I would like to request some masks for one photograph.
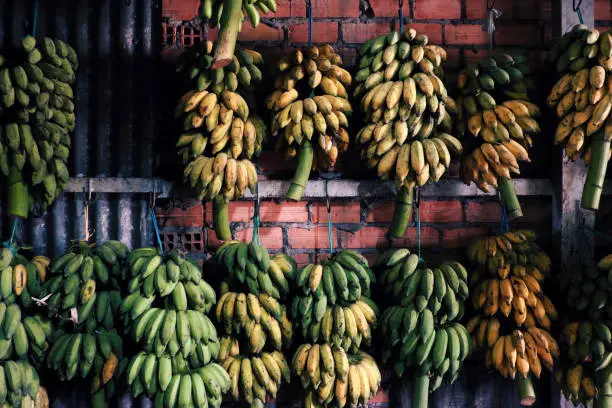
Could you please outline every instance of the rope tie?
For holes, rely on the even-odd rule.
[[[414,206],[415,204],[416,210],[417,235],[417,245],[419,261],[424,262],[423,258],[421,256],[421,228],[420,205],[420,188],[417,187],[415,193]]]
[[[85,222],[84,228],[85,232],[84,233],[84,240],[88,242],[91,238],[93,236],[93,232],[90,232],[89,221],[89,206],[91,202],[92,198],[91,183],[91,179],[88,179],[87,187],[83,189],[83,195],[84,217],[84,224]]]
[[[510,230],[509,223],[509,218],[508,218],[506,209],[502,204],[501,209],[500,230],[500,234],[502,234]]]
[[[157,220],[155,211],[156,195],[156,180],[154,177],[153,182],[153,190],[151,195],[150,208],[150,214],[155,233],[155,235],[160,252],[163,253],[163,246],[161,238]]]
[[[330,255],[333,254],[333,232],[332,234],[333,228],[331,211],[331,207],[330,198],[328,192],[328,180],[326,180],[325,183],[325,188],[326,202],[328,221],[328,229],[329,247]]]
[[[580,23],[580,24],[584,24],[584,22],[581,10],[580,8],[582,3],[582,0],[578,0],[578,2],[576,5],[576,0],[573,0],[573,11],[577,13]]]
[[[256,199],[254,203],[254,214],[252,218],[253,222],[253,227],[252,242],[256,242],[259,245],[261,245],[260,230],[260,220],[259,216],[260,210],[260,200],[258,188],[258,185],[256,185],[255,190]]]
[[[404,23],[403,8],[404,0],[398,0],[398,7],[399,27],[399,33],[401,34],[403,33]]]
[[[33,23],[32,32],[32,36],[35,37],[36,35],[37,26],[38,16],[38,0],[35,0],[34,4]]]
[[[12,255],[16,255],[17,253],[14,243],[17,227],[19,219],[18,217],[14,217],[12,231],[9,241],[2,242],[2,246],[9,249],[11,251]]]
[[[495,6],[496,0],[487,0],[487,18],[483,25],[483,30],[488,33],[489,45],[489,53],[492,53],[493,49],[494,33],[496,29],[495,23],[495,19],[499,18],[503,13],[499,10],[494,8]]]
[[[308,34],[308,46],[312,46],[312,13],[311,0],[306,0],[307,14]]]

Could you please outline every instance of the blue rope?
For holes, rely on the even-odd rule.
[[[326,180],[325,187],[326,201],[328,220],[328,235],[329,241],[330,255],[333,254],[333,235],[332,231],[333,229],[331,211],[331,206],[328,191],[328,180]]]
[[[417,229],[417,240],[418,256],[420,261],[422,262],[424,261],[422,257],[421,256],[421,228],[420,205],[420,189],[418,188],[416,189],[415,200],[415,206],[417,211],[416,215]]]
[[[161,239],[158,225],[156,216],[155,211],[153,207],[151,207],[150,210],[151,218],[155,231],[155,233],[158,245],[161,252],[163,253],[163,245]]]
[[[311,2],[310,0],[306,0],[307,10],[308,33],[308,46],[312,46],[312,13]]]
[[[255,242],[259,245],[261,245],[260,230],[260,220],[259,215],[260,209],[260,205],[258,189],[258,184],[255,189],[256,199],[254,205],[254,216],[252,217],[253,223],[253,227],[252,242]]]
[[[33,23],[32,36],[35,37],[36,35],[37,24],[38,16],[38,0],[35,0],[34,10]]]
[[[398,2],[399,8],[398,6],[399,25],[399,33],[401,34],[403,33],[404,25],[403,6],[404,0],[399,0]]]
[[[582,3],[582,0],[579,0],[577,6],[575,0],[573,0],[573,12],[574,10],[577,14],[580,22],[580,24],[584,24],[584,22],[582,14],[580,7]]]
[[[15,217],[14,219],[11,236],[9,240],[2,243],[2,246],[9,249],[14,256],[17,252],[17,251],[14,246],[14,239],[16,234],[17,226],[19,218]]]

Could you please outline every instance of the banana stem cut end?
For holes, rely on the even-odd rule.
[[[520,404],[523,406],[531,406],[535,403],[536,397],[534,388],[533,383],[529,377],[525,378],[521,374],[517,374],[515,380],[515,384],[519,398]]]
[[[397,194],[395,208],[391,225],[389,229],[389,232],[392,238],[400,238],[404,235],[411,220],[413,207],[414,188],[401,187]]]
[[[230,64],[234,55],[237,38],[241,23],[242,17],[242,0],[225,0],[221,18],[220,29],[215,49],[214,59],[212,65],[212,69],[217,69],[222,68]]]
[[[304,141],[300,148],[300,151],[298,157],[298,166],[295,173],[290,187],[287,194],[287,200],[298,201],[302,198],[311,172],[314,154],[312,144],[308,141]]]
[[[231,233],[229,221],[229,210],[228,212],[229,202],[221,197],[216,197],[213,202],[213,227],[218,239],[223,240],[229,240],[232,238]]]
[[[498,179],[498,188],[500,196],[501,205],[506,209],[509,219],[515,219],[523,216],[523,212],[514,188],[512,181],[504,177],[499,176]]]
[[[605,140],[603,132],[599,131],[591,146],[591,160],[583,191],[581,202],[581,208],[594,211],[598,210],[606,174],[610,153],[610,142]]]
[[[430,379],[428,374],[422,374],[417,377],[415,383],[413,393],[413,407],[418,408],[428,408],[429,387]]]
[[[27,218],[29,209],[29,190],[28,186],[24,181],[22,172],[13,166],[10,169],[6,185],[6,193],[8,204],[8,214],[12,216],[23,218]]]

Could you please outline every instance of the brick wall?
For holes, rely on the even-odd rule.
[[[405,0],[403,9],[407,24],[428,35],[431,41],[447,47],[450,60],[446,67],[451,72],[486,55],[488,37],[482,27],[486,12],[486,0]],[[350,70],[354,64],[359,43],[397,27],[397,0],[313,0],[313,42],[331,42],[343,56]],[[498,228],[500,206],[492,199],[453,199],[428,197],[422,204],[422,241],[424,253],[432,259],[461,254],[471,238]],[[327,215],[324,202],[303,202],[293,203],[265,201],[261,205],[262,243],[273,250],[283,250],[295,257],[299,263],[311,262],[326,255],[328,246]],[[392,214],[392,201],[354,201],[332,202],[334,247],[354,248],[373,258],[379,249],[390,245],[416,247],[416,227],[412,225],[403,239],[390,241],[384,237]],[[494,37],[496,48],[501,49],[519,46],[525,49],[533,67],[537,67],[544,56],[547,43],[552,37],[551,0],[496,0],[496,7],[503,13],[497,24],[498,30]],[[268,67],[274,67],[274,60],[291,48],[305,44],[307,40],[305,0],[279,0],[276,15],[263,18],[260,26],[254,29],[246,22],[238,41],[264,53]],[[212,209],[206,203],[168,203],[157,211],[166,242],[176,246],[178,241],[193,253],[203,256],[218,243],[210,227]],[[182,37],[187,45],[206,37],[214,39],[217,31],[202,32],[188,22],[196,15],[198,0],[163,0],[165,57],[170,60],[181,51]],[[515,226],[534,228],[541,232],[543,246],[551,246],[551,197],[521,198],[525,215]],[[250,239],[252,232],[251,218],[253,211],[252,202],[233,202],[229,208],[235,238]],[[280,155],[267,150],[258,161],[263,178],[290,179],[294,163],[283,161]],[[550,141],[544,136],[536,145],[539,167],[532,165],[521,166],[521,170],[526,177],[550,177]],[[356,152],[340,157],[337,171],[341,171],[345,178],[360,179],[373,177],[371,173],[363,173]],[[610,0],[596,0],[596,26],[601,28],[612,27],[612,13]],[[447,177],[457,177],[457,171],[453,168]]]

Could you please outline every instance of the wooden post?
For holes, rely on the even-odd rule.
[[[554,147],[554,155],[557,164],[553,184],[553,236],[556,241],[554,258],[556,267],[561,269],[562,274],[592,264],[594,260],[594,237],[592,232],[595,222],[595,212],[581,209],[580,203],[587,170],[585,163],[581,159],[574,162],[569,161],[558,147]],[[575,25],[580,23],[578,15],[573,9],[573,0],[555,0],[553,4],[553,36],[557,37],[568,31]],[[582,0],[580,8],[584,24],[590,27],[594,27],[594,0]],[[552,383],[551,407],[573,407],[572,403],[564,398],[558,386]]]

